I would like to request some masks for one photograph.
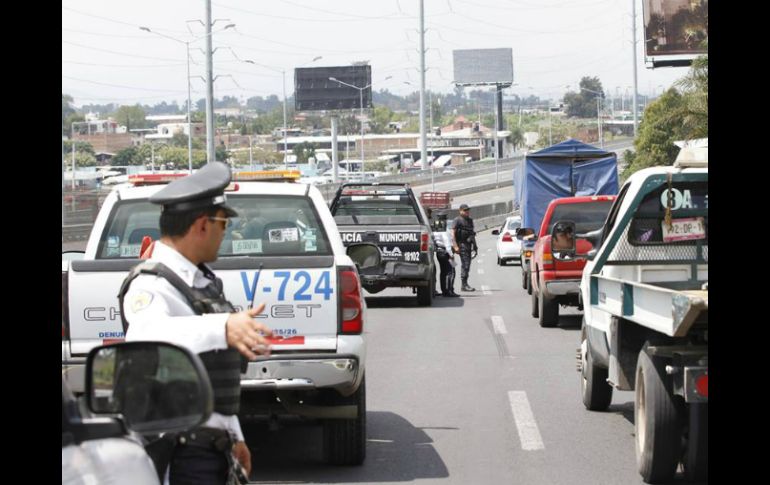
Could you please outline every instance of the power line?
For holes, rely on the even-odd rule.
[[[63,40],[62,43],[77,46],[82,48],[104,52],[131,57],[142,58],[147,59],[167,61],[178,61],[178,59],[161,58],[148,56],[144,56],[115,51],[107,50],[85,45]]]
[[[67,7],[62,6],[62,10],[66,10],[85,16],[91,17],[116,23],[129,26],[133,28],[139,28],[140,26],[136,24],[133,24],[119,20],[107,17],[92,14],[75,9]],[[162,31],[180,34],[178,33],[188,34],[188,32],[157,28],[155,27],[151,27],[152,30]]]
[[[165,92],[172,93],[180,93],[184,94],[184,91],[169,90],[163,89],[144,88],[132,86],[119,85],[83,79],[66,76],[62,76],[63,79],[68,79],[83,82],[111,87],[115,87],[122,88],[145,91]]]
[[[250,10],[222,4],[218,2],[212,2],[212,4],[218,7],[260,17],[263,18],[272,18],[284,20],[313,22],[318,23],[319,21],[326,22],[356,22],[361,20],[361,18],[335,19],[301,18],[303,17],[289,16],[283,16],[267,14],[263,12],[258,12]],[[386,17],[380,17],[379,19],[397,20],[402,19],[412,19],[412,17],[395,17],[390,16]],[[376,19],[375,17],[367,18],[368,19]]]
[[[111,64],[91,63],[66,60],[62,59],[62,64],[69,64],[86,65],[102,67],[108,67],[131,68],[152,68],[159,67],[157,68],[174,67],[185,66],[185,63],[167,64],[140,65]]]

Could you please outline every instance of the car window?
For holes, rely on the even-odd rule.
[[[663,185],[645,196],[639,205],[633,217],[628,235],[629,242],[633,245],[661,245],[666,244],[695,245],[697,239],[663,242],[663,225],[666,214],[666,208],[669,204],[668,196],[669,192],[667,186]],[[679,182],[672,185],[672,195],[670,203],[672,221],[681,220],[693,222],[702,216],[705,233],[704,242],[708,243],[708,182]]]
[[[508,223],[507,229],[512,231],[521,227],[521,221],[517,220],[509,220]]]
[[[272,255],[332,255],[327,235],[310,199],[303,196],[251,195],[228,195],[228,204],[240,214],[232,219],[232,223],[227,229],[219,251],[219,256]],[[126,259],[138,257],[143,237],[150,236],[154,241],[160,238],[159,224],[160,206],[144,201],[124,201],[116,204],[107,227],[101,237],[97,252],[97,259]]]
[[[564,220],[569,220],[576,223],[576,233],[586,233],[601,228],[613,203],[610,199],[605,201],[597,201],[563,204],[556,205],[551,216],[546,234],[551,234],[554,225],[557,221]]]

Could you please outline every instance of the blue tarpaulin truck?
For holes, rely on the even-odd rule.
[[[522,162],[514,167],[513,173],[514,197],[514,207],[519,209],[522,217],[522,228],[533,228],[536,236],[542,236],[537,233],[550,200],[563,197],[617,194],[619,186],[616,154],[602,150],[574,139],[570,139],[538,151],[527,154]],[[531,293],[529,260],[534,242],[524,240],[522,250],[522,286]]]

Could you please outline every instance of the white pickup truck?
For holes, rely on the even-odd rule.
[[[226,190],[229,203],[239,214],[227,231],[216,262],[210,265],[223,281],[225,295],[239,309],[265,302],[265,312],[257,318],[273,329],[272,356],[251,362],[242,377],[241,416],[277,416],[286,414],[323,419],[324,456],[330,464],[361,464],[365,456],[366,422],[365,373],[366,342],[363,334],[366,306],[358,273],[352,259],[347,254],[334,221],[320,192],[315,187],[295,183],[234,181]],[[129,269],[139,262],[139,250],[144,237],[158,238],[159,207],[147,201],[163,185],[137,186],[130,184],[117,187],[106,199],[96,219],[81,260],[62,260],[62,372],[74,392],[83,392],[84,361],[91,348],[124,338],[117,295],[121,284]]]
[[[602,229],[587,235],[597,249],[589,252],[581,283],[584,317],[581,333],[581,345],[577,352],[584,406],[590,410],[606,410],[611,402],[613,389],[635,391],[635,434],[637,465],[644,482],[655,483],[672,480],[680,461],[688,479],[695,481],[707,480],[708,474],[708,173],[707,155],[700,160],[678,160],[673,167],[653,167],[634,173],[622,187]]]

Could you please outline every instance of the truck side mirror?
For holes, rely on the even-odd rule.
[[[516,234],[516,239],[523,241],[535,241],[537,238],[534,229],[530,228],[520,228]]]
[[[551,238],[550,242],[551,250],[554,259],[559,260],[574,260],[576,255],[576,238],[575,223],[571,221],[557,221],[554,225],[551,234]]]
[[[500,232],[499,229],[495,229],[490,233],[493,235],[499,235]]]
[[[180,431],[196,426],[206,421],[213,411],[213,392],[208,375],[199,357],[186,348],[163,342],[123,342],[118,344],[97,347],[91,350],[86,360],[86,394],[88,409],[97,414],[122,414],[127,428],[138,433],[155,434],[163,432]]]

